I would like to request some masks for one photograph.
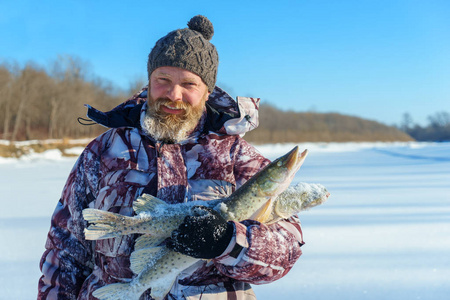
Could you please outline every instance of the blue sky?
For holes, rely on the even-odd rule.
[[[130,82],[146,77],[146,58],[157,39],[175,29],[184,28],[191,17],[198,14],[206,15],[214,24],[215,32],[212,42],[218,48],[220,60],[218,84],[232,95],[260,97],[263,103],[271,103],[279,108],[300,111],[333,112],[357,116],[389,124],[400,123],[404,113],[409,112],[415,122],[426,125],[428,116],[441,111],[450,111],[450,0],[365,0],[233,1],[108,1],[80,0],[76,1],[50,0],[11,0],[0,2],[0,61],[15,61],[22,65],[31,60],[45,67],[59,55],[70,55],[78,57],[87,63],[91,73],[110,81],[122,88],[128,88]]]

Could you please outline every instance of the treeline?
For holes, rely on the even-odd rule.
[[[89,104],[101,110],[109,110],[126,99],[141,88],[146,82],[139,82],[131,83],[128,91],[122,91],[112,86],[111,82],[91,76],[88,72],[88,64],[75,57],[66,56],[59,57],[45,68],[30,62],[22,68],[15,63],[0,63],[0,139],[15,141],[19,140],[68,139],[76,139],[96,136],[106,129],[100,126],[81,126],[76,118],[86,116],[86,109],[82,104]],[[380,123],[334,113],[301,113],[289,111],[281,111],[267,104],[260,107],[260,123],[259,128],[247,134],[246,139],[255,143],[312,142],[377,141],[402,141],[411,140],[410,131],[403,132],[397,128],[384,125]]]
[[[450,141],[450,114],[447,112],[438,112],[428,117],[428,125],[424,126],[421,126],[415,123],[409,113],[405,113],[403,116],[403,120],[399,128],[401,130],[408,134],[416,140],[419,141]]]
[[[82,117],[86,115],[86,109],[83,104],[88,104],[101,109],[109,109],[123,101],[126,93],[116,89],[107,81],[97,78],[91,78],[87,71],[88,67],[86,63],[77,58],[66,56],[60,56],[46,68],[33,63],[29,63],[22,67],[15,63],[0,63],[0,139],[15,141],[20,140],[93,137],[105,129],[99,126],[81,126],[77,121],[77,117]]]
[[[349,116],[336,113],[325,113],[282,111],[270,105],[261,105],[259,112],[260,116],[259,127],[245,136],[247,140],[257,143],[274,143],[297,142],[342,142],[353,141],[357,142],[368,141],[409,141],[413,139],[407,134],[395,127],[386,125],[373,121],[366,120],[358,117]]]

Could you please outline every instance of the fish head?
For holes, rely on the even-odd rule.
[[[266,171],[268,179],[279,184],[281,184],[286,187],[288,186],[300,168],[304,161],[308,153],[307,149],[300,153],[298,145],[290,151],[286,154],[280,157],[271,163]]]
[[[300,154],[298,146],[297,146],[291,150],[291,151],[275,160],[268,165],[255,176],[257,183],[255,186],[257,186],[259,191],[258,194],[267,196],[267,199],[274,199],[277,195],[283,191],[289,186],[295,175],[303,163],[307,155],[307,149]]]
[[[257,190],[256,194],[260,197],[265,197],[266,201],[264,203],[250,218],[264,223],[269,218],[272,213],[272,208],[274,199],[289,186],[297,171],[299,170],[305,159],[307,154],[307,150],[301,153],[299,151],[298,145],[290,151],[269,164],[256,175],[253,177],[255,181],[253,185]],[[248,201],[248,206],[252,206],[253,201]]]
[[[273,218],[287,218],[293,215],[309,209],[325,202],[329,198],[330,194],[324,186],[320,184],[312,184],[301,182],[296,185],[292,186],[287,189],[276,199],[273,210],[274,214]]]

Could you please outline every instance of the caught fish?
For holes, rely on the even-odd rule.
[[[170,250],[163,246],[159,246],[183,221],[187,215],[198,215],[206,212],[198,207],[198,205],[206,206],[217,211],[227,220],[240,221],[247,219],[251,219],[266,223],[272,223],[324,202],[329,194],[322,185],[314,185],[302,183],[292,188],[288,188],[292,180],[306,158],[307,150],[300,154],[297,146],[288,153],[269,164],[228,197],[209,201],[198,201],[176,204],[169,204],[151,195],[145,194],[137,198],[133,204],[133,208],[137,215],[130,217],[94,209],[85,209],[83,213],[84,219],[92,224],[85,230],[85,239],[92,240],[112,238],[124,235],[138,233],[145,234],[136,240],[135,249],[130,258],[130,268],[136,275],[130,282],[110,284],[95,291],[93,295],[101,300],[116,299],[139,299],[140,295],[150,288],[152,297],[156,299],[162,299],[169,291],[179,273],[200,260]]]

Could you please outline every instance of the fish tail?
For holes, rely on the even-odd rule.
[[[140,296],[140,293],[135,293],[129,283],[116,283],[110,284],[105,286],[98,289],[93,292],[93,296],[101,300],[109,300],[126,299],[130,299],[130,300],[134,299],[138,300]]]
[[[84,231],[86,240],[95,240],[113,238],[128,234],[125,229],[130,225],[129,217],[123,216],[122,215],[101,210],[88,208],[83,210],[83,216],[85,220],[91,223]]]
[[[144,193],[136,199],[133,203],[133,208],[136,213],[137,214],[144,213],[148,213],[154,211],[157,206],[160,206],[167,207],[168,204],[162,200],[156,197],[149,194]]]

